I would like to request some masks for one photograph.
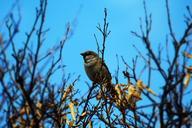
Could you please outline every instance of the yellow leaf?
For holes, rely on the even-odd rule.
[[[137,99],[135,100],[141,100],[142,98],[141,97],[141,93],[137,91],[136,91],[131,95]]]
[[[116,103],[117,106],[121,106],[122,101],[118,99],[117,98]]]
[[[135,92],[136,90],[134,86],[133,85],[129,85],[128,89],[128,93],[131,94]]]
[[[136,89],[133,85],[129,85],[128,92],[127,96],[126,94],[126,100],[127,98],[128,102],[132,104],[132,102],[137,102],[137,101],[142,99],[141,96],[141,91],[137,90]]]
[[[80,116],[80,119],[83,119],[87,114],[87,112],[83,112]]]
[[[76,112],[75,111],[73,102],[72,101],[69,105],[69,106],[73,120],[75,121],[76,119]]]
[[[157,96],[157,95],[152,89],[148,88],[146,88],[147,91],[155,96]]]
[[[120,99],[122,99],[122,93],[119,85],[118,83],[115,87],[116,92],[117,92],[119,100]]]
[[[142,89],[147,88],[142,84],[144,83],[140,80],[138,80],[136,84],[136,87],[141,90],[144,90]]]
[[[183,81],[184,87],[185,90],[188,86],[190,81],[191,75],[190,73],[187,73],[184,78],[184,83]]]
[[[125,96],[127,97],[126,98],[128,102],[130,101],[131,97],[131,95],[129,94]]]
[[[65,100],[69,94],[70,94],[72,90],[72,86],[70,85],[66,90],[63,95],[62,100],[62,101],[66,101]]]
[[[141,100],[140,94],[135,92],[135,93],[130,94],[126,95],[126,99],[127,101],[126,102],[132,107],[130,108],[134,108],[134,106],[135,106],[137,101]]]
[[[87,113],[88,112],[83,112],[81,116],[85,116]]]
[[[136,84],[137,88],[142,91],[145,89],[150,93],[156,96],[158,95],[153,91],[153,90],[149,88],[145,85],[143,83],[141,80],[138,80]]]

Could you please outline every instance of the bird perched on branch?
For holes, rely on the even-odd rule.
[[[94,82],[95,83],[102,85],[105,84],[107,86],[109,86],[111,84],[111,80],[112,78],[110,73],[106,65],[99,56],[98,54],[92,51],[87,51],[83,53],[80,54],[83,56],[84,62],[84,66],[86,73],[90,80]]]

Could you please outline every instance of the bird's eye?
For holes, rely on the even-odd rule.
[[[88,60],[94,57],[90,55],[88,55],[84,58],[86,58],[86,60]]]
[[[88,56],[92,54],[89,52],[87,52],[86,55],[88,55]]]

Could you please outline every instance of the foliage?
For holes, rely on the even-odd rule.
[[[72,36],[73,30],[70,24],[67,24],[65,33],[63,39],[49,50],[43,55],[41,53],[42,47],[45,43],[46,34],[49,30],[44,27],[46,16],[47,4],[48,0],[40,0],[39,6],[36,10],[36,16],[30,30],[26,33],[26,37],[22,47],[16,48],[15,36],[19,33],[19,29],[21,16],[17,22],[11,15],[7,18],[6,25],[9,37],[6,40],[3,35],[0,35],[0,84],[1,92],[0,96],[1,126],[8,127],[91,127],[98,127],[98,125],[108,127],[133,127],[137,128],[141,127],[152,128],[159,126],[163,128],[170,127],[188,127],[192,126],[192,102],[188,103],[184,102],[184,96],[192,94],[191,92],[187,93],[186,90],[190,85],[192,70],[192,66],[188,64],[192,58],[191,47],[192,47],[190,38],[192,34],[192,13],[190,7],[187,7],[187,14],[185,17],[186,28],[180,40],[177,39],[173,29],[168,0],[166,0],[167,23],[169,28],[169,34],[164,46],[166,50],[166,57],[162,56],[161,47],[156,53],[152,45],[150,37],[152,27],[152,15],[148,14],[145,1],[143,3],[144,10],[145,14],[144,19],[145,22],[140,22],[140,33],[134,31],[130,32],[139,39],[146,48],[147,54],[144,54],[136,48],[138,52],[138,56],[134,58],[132,64],[128,64],[123,57],[121,59],[126,68],[123,73],[128,83],[118,83],[119,65],[115,76],[116,84],[110,85],[113,91],[103,93],[102,85],[98,85],[94,83],[92,85],[88,85],[89,89],[87,93],[80,98],[77,99],[76,95],[79,93],[75,86],[80,77],[79,76],[71,83],[67,82],[72,78],[63,71],[65,67],[62,62],[62,53],[64,45],[68,39]],[[107,37],[110,35],[107,10],[105,8],[103,25],[100,24],[96,27],[102,36],[102,49],[99,45],[96,34],[94,36],[96,40],[98,54],[102,57],[102,61],[104,61],[105,45],[107,41]],[[162,87],[162,94],[151,90],[152,73],[159,74],[163,79],[163,85],[158,85]],[[144,60],[144,66],[143,70],[148,70],[148,74],[142,74],[148,76],[148,82],[144,83],[138,76],[140,75],[136,72],[138,59]],[[59,85],[50,81],[55,74],[58,70],[62,75],[62,81]],[[142,100],[146,98],[150,104],[138,105],[138,101]],[[173,45],[174,55],[170,57],[168,49]],[[32,51],[31,47],[32,43],[35,43],[36,48]],[[164,63],[169,66],[164,68]],[[145,111],[147,108],[150,112]],[[35,42],[31,40],[35,38]]]

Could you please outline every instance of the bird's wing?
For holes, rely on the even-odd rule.
[[[105,69],[108,75],[109,75],[110,79],[112,79],[111,74],[105,62],[104,63],[104,60],[102,64],[102,59],[100,58],[103,68],[104,66],[104,71]]]

